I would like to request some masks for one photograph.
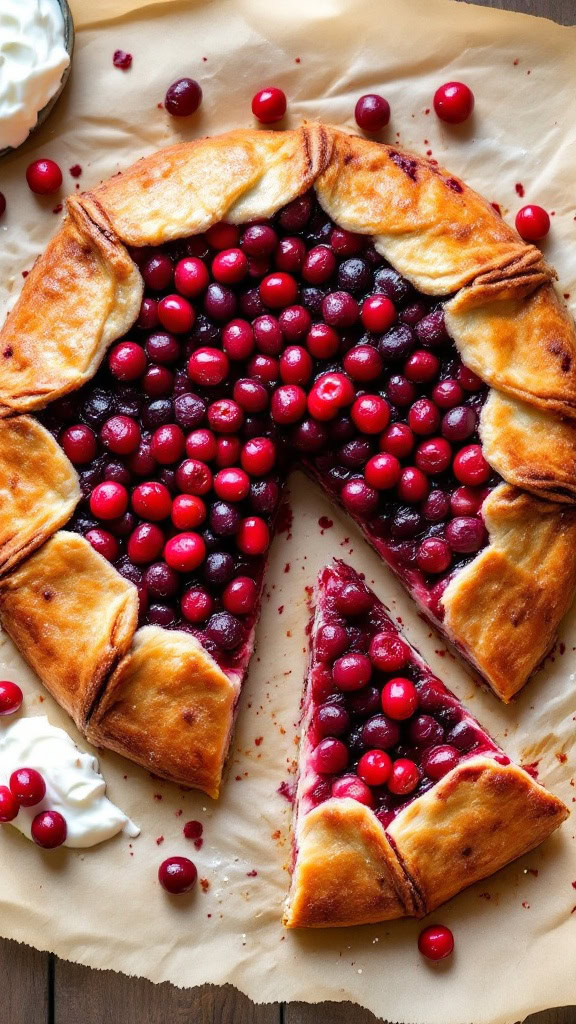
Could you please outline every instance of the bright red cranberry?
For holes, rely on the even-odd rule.
[[[427,477],[421,470],[416,467],[408,467],[402,470],[398,486],[398,493],[401,500],[411,503],[423,501],[427,497],[429,490],[429,485]]]
[[[214,258],[212,264],[212,274],[215,280],[223,284],[234,284],[238,283],[245,277],[248,270],[248,259],[244,252],[238,248],[220,251]]]
[[[96,455],[97,447],[96,436],[91,428],[82,424],[70,426],[65,429],[60,436],[60,442],[65,453],[70,460],[75,465],[82,465],[91,462]]]
[[[420,349],[413,352],[408,358],[404,366],[404,373],[407,379],[416,383],[429,383],[435,379],[438,375],[440,367],[440,363],[437,357],[432,353],[424,349]]]
[[[450,510],[455,517],[466,517],[475,515],[479,510],[485,497],[481,490],[465,486],[460,486],[455,489],[450,498]]]
[[[190,78],[184,77],[172,83],[169,87],[165,95],[164,104],[165,108],[170,115],[176,117],[186,117],[191,115],[197,111],[202,99],[202,90],[198,82]]]
[[[363,780],[354,775],[348,775],[335,779],[332,784],[331,791],[332,797],[343,799],[347,798],[354,800],[372,808],[374,804],[374,799],[370,790]]]
[[[269,356],[277,356],[281,353],[284,346],[284,341],[282,331],[278,319],[269,314],[264,314],[254,320],[252,325],[254,336],[256,346],[259,352]]]
[[[386,296],[382,294],[376,294],[365,299],[361,308],[361,317],[362,323],[366,330],[375,333],[382,333],[390,328],[397,318],[397,312],[395,307],[391,300]]]
[[[440,417],[438,409],[435,404],[426,398],[420,398],[411,407],[408,414],[408,423],[413,432],[419,435],[425,435],[434,433],[438,428],[440,424]]]
[[[281,89],[274,87],[270,87],[260,91],[253,97],[251,107],[253,115],[263,124],[275,123],[283,118],[286,112],[287,103],[285,94]]]
[[[173,279],[173,267],[172,262],[166,254],[162,253],[155,253],[147,259],[141,268],[141,273],[146,287],[151,290],[156,291],[164,291],[169,287]]]
[[[460,760],[460,751],[453,746],[447,744],[430,747],[425,750],[422,756],[422,768],[429,778],[436,780],[440,779],[450,771],[457,766]]]
[[[171,394],[174,386],[174,374],[164,366],[151,365],[142,378],[142,387],[145,393],[151,397],[163,397]]]
[[[183,594],[181,602],[181,608],[183,616],[190,622],[197,623],[206,621],[212,613],[214,609],[214,602],[212,597],[203,589],[199,587],[192,587]]]
[[[160,555],[164,547],[165,539],[163,532],[155,523],[140,523],[129,538],[127,544],[127,552],[131,562],[135,564],[148,564],[154,562]]]
[[[453,551],[460,553],[474,553],[486,544],[487,536],[486,528],[480,519],[475,517],[458,517],[451,520],[446,526],[446,539]]]
[[[235,615],[244,615],[252,613],[255,609],[258,598],[258,588],[254,580],[245,576],[239,576],[227,585],[222,595],[222,602],[225,609],[229,612]]]
[[[341,657],[334,662],[332,669],[332,675],[334,683],[339,689],[345,692],[359,690],[369,682],[372,674],[372,664],[366,654],[352,653]]]
[[[344,627],[337,624],[324,624],[317,632],[315,641],[317,657],[322,660],[331,661],[346,650],[349,642],[347,633]]]
[[[170,493],[165,485],[156,481],[141,483],[134,490],[132,494],[132,506],[135,513],[143,519],[157,521],[167,518],[170,514],[172,503]]]
[[[262,224],[250,225],[244,229],[240,240],[240,244],[243,250],[248,256],[257,257],[265,257],[271,255],[275,250],[278,244],[278,236],[274,229],[268,225]]]
[[[410,659],[410,647],[398,636],[392,632],[382,632],[374,635],[370,644],[370,658],[377,669],[387,672],[395,672],[405,667]]]
[[[284,425],[295,423],[302,419],[305,414],[307,406],[307,395],[303,388],[294,384],[287,384],[276,389],[272,396],[271,403],[271,413],[273,420],[277,423]]]
[[[253,476],[263,476],[270,472],[275,464],[276,458],[276,446],[271,439],[263,438],[253,438],[246,442],[242,450],[241,459],[241,463],[245,471]]]
[[[302,276],[307,283],[314,285],[320,285],[327,282],[334,274],[337,267],[336,258],[332,250],[324,245],[318,245],[308,252],[302,267]]]
[[[213,486],[217,495],[224,500],[229,501],[243,501],[247,496],[250,489],[250,478],[246,472],[242,469],[230,467],[219,470],[214,477]]]
[[[143,439],[138,448],[127,460],[127,465],[130,472],[138,476],[143,477],[149,476],[156,470],[156,463],[150,452],[150,439]]]
[[[446,926],[440,925],[432,925],[423,929],[419,936],[418,945],[419,952],[428,959],[434,961],[439,961],[451,955],[454,948],[454,938],[452,932]]]
[[[314,358],[325,359],[330,358],[338,352],[340,345],[340,337],[334,329],[325,324],[315,324],[310,329],[306,338],[306,344],[309,351]]]
[[[263,411],[268,407],[269,401],[269,394],[264,385],[257,381],[247,378],[243,378],[235,382],[233,390],[233,398],[246,413],[258,413]]]
[[[114,346],[108,355],[108,361],[111,372],[115,378],[121,381],[131,381],[141,377],[147,367],[147,357],[141,346],[129,341],[125,341]]]
[[[67,835],[67,824],[65,819],[60,812],[53,810],[47,810],[36,815],[32,821],[31,826],[31,837],[36,844],[42,848],[47,849],[53,849],[59,847],[65,842]]]
[[[239,464],[242,446],[240,439],[236,437],[219,437],[217,440],[216,464],[218,468],[226,468]]]
[[[312,375],[313,369],[313,363],[308,351],[300,346],[292,345],[285,349],[280,359],[280,373],[283,383],[288,384],[305,385]]]
[[[204,428],[199,428],[188,435],[185,442],[186,453],[189,458],[196,459],[206,462],[210,462],[216,457],[217,451],[217,439],[212,431]]]
[[[275,263],[278,270],[290,273],[299,273],[302,269],[306,256],[306,246],[302,239],[295,237],[288,237],[280,240],[277,246],[275,254]]]
[[[250,324],[245,320],[239,319],[235,319],[226,324],[222,331],[222,342],[223,348],[229,358],[235,361],[242,361],[248,359],[253,353],[255,346],[254,333]]]
[[[340,228],[334,228],[330,235],[330,245],[334,251],[340,256],[352,256],[362,252],[366,245],[367,240],[365,236],[344,230]]]
[[[229,374],[229,361],[227,355],[219,349],[206,347],[198,349],[192,353],[189,359],[187,368],[190,379],[196,384],[211,387],[221,384]]]
[[[169,567],[180,572],[192,572],[203,562],[206,556],[206,549],[204,540],[199,534],[192,532],[185,532],[176,535],[167,542],[164,549],[164,558]]]
[[[94,528],[86,533],[86,538],[93,548],[106,559],[111,562],[115,561],[119,553],[119,546],[118,541],[114,535],[107,531],[98,528]]]
[[[179,895],[189,892],[195,885],[197,878],[197,870],[193,862],[187,857],[175,856],[164,860],[160,865],[158,871],[158,878],[161,885],[167,892],[173,895]]]
[[[376,509],[378,505],[378,493],[363,480],[358,478],[353,478],[345,483],[340,493],[340,497],[347,511],[354,515],[365,517],[371,515]]]
[[[458,481],[466,485],[475,486],[481,485],[487,481],[492,470],[483,455],[481,445],[477,444],[472,444],[461,449],[454,458],[453,463],[453,471],[455,476]]]
[[[377,395],[365,395],[356,399],[352,406],[350,414],[355,425],[362,433],[371,434],[381,433],[388,425],[390,418],[390,408],[386,400]]]
[[[206,506],[204,502],[199,496],[183,494],[175,497],[172,505],[171,514],[171,518],[174,525],[180,531],[194,530],[206,519]]]
[[[127,416],[117,415],[107,420],[103,425],[100,432],[100,438],[105,448],[114,453],[125,455],[130,454],[138,448],[141,438],[139,426],[135,420]]]
[[[128,506],[128,492],[123,485],[111,481],[107,481],[96,485],[90,496],[90,510],[96,518],[105,520],[116,519],[124,515]]]
[[[395,677],[387,682],[382,690],[381,697],[382,709],[387,716],[394,720],[405,720],[413,715],[418,705],[418,693],[413,683],[408,679],[401,677]]]
[[[383,452],[370,458],[365,467],[364,474],[366,482],[370,487],[379,490],[387,490],[395,486],[399,481],[402,470],[401,464],[396,457],[385,452]]]
[[[343,361],[343,367],[346,373],[356,382],[367,382],[379,378],[382,372],[383,365],[383,361],[377,349],[369,345],[360,344],[349,350],[345,355]]]
[[[6,786],[0,786],[0,823],[6,823],[14,820],[18,814],[20,808],[20,804],[9,788]]]
[[[522,238],[526,241],[532,242],[537,241],[545,237],[548,233],[550,229],[550,218],[546,210],[539,206],[535,205],[526,205],[520,209],[516,215],[515,222],[516,229]]]
[[[33,162],[27,167],[26,174],[27,183],[31,191],[39,195],[51,195],[57,192],[62,184],[62,173],[57,163],[49,159],[40,159]]]
[[[425,473],[434,475],[444,472],[450,466],[452,459],[452,449],[449,443],[443,438],[435,438],[422,442],[417,448],[415,457],[416,465]]]
[[[176,334],[182,334],[190,331],[196,319],[195,311],[188,301],[188,300],[177,294],[172,294],[161,299],[158,304],[158,316],[160,323],[166,330]]]
[[[308,410],[313,417],[321,421],[333,419],[341,409],[352,403],[355,396],[355,389],[349,378],[344,373],[330,372],[324,374],[315,381],[308,396]]]
[[[186,459],[179,466],[176,473],[176,479],[177,485],[182,493],[203,496],[212,488],[212,473],[208,466],[199,460],[193,459]]]
[[[358,321],[359,313],[359,307],[357,301],[349,292],[341,291],[336,291],[328,294],[322,301],[322,316],[325,322],[330,326],[341,329],[350,327]]]
[[[23,701],[23,694],[21,688],[14,682],[8,680],[0,681],[0,716],[6,716],[14,713],[20,709]]]
[[[474,106],[474,95],[468,86],[459,82],[448,82],[438,88],[434,95],[434,108],[438,117],[445,122],[453,124],[459,124],[467,120],[472,113]]]
[[[387,100],[379,94],[366,94],[358,99],[355,108],[355,119],[357,124],[362,130],[370,133],[379,131],[389,124],[390,116],[390,106]]]
[[[20,805],[27,807],[36,805],[44,798],[46,791],[46,787],[45,782],[40,772],[32,768],[22,767],[13,772],[10,776],[9,783],[9,788],[13,795]]]
[[[212,403],[209,407],[207,414],[210,427],[217,433],[236,433],[243,426],[245,417],[242,409],[233,399],[225,398]]]
[[[201,295],[207,289],[210,279],[208,269],[203,261],[197,257],[185,257],[178,262],[174,270],[174,283],[177,290],[180,294],[188,298],[195,298]]]
[[[432,400],[442,409],[451,409],[461,404],[464,397],[464,392],[462,387],[456,380],[448,379],[437,383],[432,391]]]
[[[421,542],[416,555],[416,563],[421,570],[426,573],[437,574],[446,571],[450,565],[452,560],[452,556],[449,544],[440,538],[428,538]]]
[[[236,225],[229,224],[225,222],[220,222],[211,226],[205,233],[206,240],[211,247],[216,250],[223,250],[237,247],[239,243],[240,231]]]
[[[311,758],[314,769],[321,774],[334,774],[342,771],[348,766],[348,749],[342,741],[331,737],[328,737],[320,741],[314,751]]]
[[[366,752],[359,761],[357,770],[360,777],[366,783],[371,786],[380,786],[386,783],[392,771],[392,761],[388,754],[381,750],[374,749]]]
[[[387,783],[389,791],[397,795],[407,795],[415,789],[420,780],[420,772],[416,764],[412,761],[406,758],[400,758],[393,763],[392,770]]]
[[[465,391],[476,392],[480,390],[484,387],[484,383],[480,377],[467,367],[462,364],[458,367],[458,369],[456,374],[457,380]]]
[[[261,298],[265,305],[274,309],[281,309],[294,304],[296,302],[298,294],[298,285],[296,280],[292,275],[282,272],[278,272],[267,275],[261,282],[259,288]]]
[[[414,435],[408,424],[396,423],[390,426],[383,434],[379,442],[380,449],[398,458],[402,458],[410,454],[414,446]]]
[[[246,517],[241,523],[235,538],[237,546],[244,554],[253,555],[260,555],[265,553],[270,543],[270,533],[269,528],[265,521],[259,517]]]

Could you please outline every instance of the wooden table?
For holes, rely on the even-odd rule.
[[[167,983],[156,986],[145,980],[129,978],[112,972],[101,972],[63,961],[56,957],[0,938],[0,1024],[321,1024],[376,1024],[377,1020],[372,1013],[347,1003],[325,1003],[314,1005],[295,1003],[258,1006],[231,987],[216,988],[209,986],[188,990],[180,990]],[[576,24],[576,0],[475,0],[483,5],[545,16],[563,24]],[[576,1024],[576,1006],[541,1012],[528,1018],[529,1024]]]

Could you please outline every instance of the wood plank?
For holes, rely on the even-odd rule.
[[[257,1006],[231,986],[218,987],[204,986],[189,990],[179,989],[169,984],[154,985],[145,979],[129,978],[110,971],[94,971],[82,966],[57,960],[54,981],[54,1009],[53,1024],[132,1024],[202,1024],[281,1024],[280,1004]],[[31,1020],[24,1024],[37,1024]]]
[[[573,0],[460,0],[460,2],[468,2],[495,8],[501,8],[512,11],[546,17],[563,25],[572,25],[576,23],[576,6]]]
[[[324,1002],[316,1004],[310,1004],[299,1002],[285,1004],[284,1011],[283,1024],[380,1024],[380,1019],[367,1010],[349,1003]],[[556,1022],[542,1022],[542,1024],[556,1024]]]
[[[0,939],[0,991],[2,995],[2,1008],[1,1019],[12,1024],[47,1024],[49,1017],[49,954],[38,951],[10,940]]]

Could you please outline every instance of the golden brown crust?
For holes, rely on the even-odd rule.
[[[38,421],[28,416],[16,416],[0,421],[0,572],[4,573],[33,551],[70,518],[80,497],[80,492],[77,475],[58,443]]]
[[[138,603],[136,588],[122,577],[84,538],[76,534],[59,531],[18,568],[0,582],[0,622],[49,690],[82,730],[101,686],[111,670],[128,649],[137,625]]]
[[[417,893],[402,867],[380,823],[368,808],[351,799],[331,799],[312,810],[302,820],[297,837],[297,857],[284,919],[287,927],[331,927],[378,922],[423,913],[423,907]]]
[[[430,790],[401,811],[387,830],[403,865],[423,896],[427,913],[471,884],[486,877],[538,845],[554,831],[568,815],[568,810],[561,801],[538,784],[522,769],[513,764],[501,765],[490,758],[475,757],[461,763]]]
[[[26,279],[21,295],[0,332],[0,414],[37,409],[58,397],[76,389],[93,376],[109,344],[127,331],[134,322],[139,310],[143,287],[139,272],[117,237],[107,235],[94,225],[83,209],[78,198],[68,200],[68,217]]]
[[[443,624],[449,636],[484,676],[498,695],[507,702],[523,686],[528,676],[553,643],[558,624],[570,605],[576,585],[576,509],[541,500],[502,483],[487,497],[482,509],[491,542],[472,562],[455,574],[443,595],[442,604],[445,612]]]
[[[226,675],[195,638],[184,632],[166,630],[153,625],[138,630],[131,650],[117,667],[90,719],[87,734],[91,742],[116,751],[164,778],[203,790],[215,799],[218,795],[223,765],[228,747],[239,690],[239,681]]]

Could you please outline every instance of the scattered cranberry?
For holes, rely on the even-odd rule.
[[[353,478],[345,483],[340,493],[341,500],[347,510],[353,515],[366,517],[375,511],[378,505],[378,493],[362,479]]]
[[[225,284],[234,284],[238,283],[246,276],[248,269],[248,260],[245,254],[241,249],[236,248],[221,251],[215,257],[212,263],[212,274],[216,281]]]
[[[332,328],[325,324],[315,324],[310,329],[306,338],[306,344],[308,349],[312,356],[319,359],[328,359],[337,353],[340,345],[340,338],[336,331]]]
[[[385,431],[380,439],[379,446],[381,450],[400,458],[407,456],[413,450],[415,438],[412,431],[407,424],[399,423],[395,423]]]
[[[391,300],[386,296],[381,294],[376,294],[364,300],[361,309],[361,318],[363,326],[369,331],[376,333],[381,333],[389,329],[397,318],[397,312],[395,307]]]
[[[185,893],[191,890],[195,884],[197,879],[197,870],[193,862],[189,858],[177,856],[166,859],[162,862],[158,870],[158,878],[161,885],[168,893],[177,895]]]
[[[320,285],[330,280],[336,270],[337,265],[336,258],[332,250],[325,245],[318,245],[309,250],[302,265],[302,276],[309,284],[316,285]]]
[[[418,693],[413,683],[408,679],[401,677],[395,677],[387,682],[382,690],[381,697],[382,709],[386,715],[394,720],[404,720],[412,716],[418,706]]]
[[[429,489],[428,477],[419,469],[415,467],[406,467],[401,473],[398,485],[398,493],[400,498],[404,501],[411,503],[422,501],[427,497]]]
[[[352,406],[350,416],[360,432],[367,434],[379,434],[387,427],[390,419],[390,408],[386,400],[377,395],[365,395],[356,399]]]
[[[166,518],[170,515],[172,504],[170,493],[164,484],[156,481],[151,481],[140,484],[136,487],[132,495],[132,506],[136,514],[147,520],[158,521]]]
[[[343,656],[336,660],[332,668],[332,677],[335,685],[341,690],[345,692],[358,690],[369,683],[372,673],[372,665],[370,660],[365,654],[352,653]]]
[[[350,327],[358,320],[360,311],[357,301],[349,292],[343,291],[335,291],[327,295],[322,302],[322,315],[325,322],[330,326],[341,329]]]
[[[165,95],[164,105],[169,114],[175,117],[184,117],[189,116],[196,112],[202,100],[202,90],[198,82],[190,78],[183,78],[176,81],[170,85]]]
[[[387,490],[393,488],[398,482],[402,473],[401,465],[397,458],[393,455],[383,452],[369,459],[365,467],[365,480],[369,486],[378,490]]]
[[[20,808],[20,804],[9,788],[6,786],[0,786],[0,823],[4,823],[12,821],[18,814]]]
[[[256,584],[253,579],[243,576],[239,576],[228,584],[222,595],[222,602],[226,610],[235,615],[244,615],[252,613],[255,609],[258,597],[258,589]]]
[[[400,758],[393,763],[392,770],[387,783],[389,790],[396,795],[406,795],[414,791],[420,780],[420,772],[416,764],[409,759],[404,758]]]
[[[126,52],[122,50],[116,50],[113,55],[113,64],[114,66],[123,70],[127,70],[131,67],[133,59],[132,54]]]
[[[436,961],[446,958],[452,954],[454,947],[454,938],[452,932],[446,926],[440,925],[431,925],[421,931],[418,940],[418,948],[420,953],[428,959]]]
[[[67,826],[65,818],[57,811],[51,810],[47,810],[36,815],[31,824],[31,835],[34,842],[43,849],[53,849],[59,847],[65,842],[67,835]]]
[[[349,378],[341,373],[332,372],[324,374],[316,380],[308,395],[308,408],[311,415],[315,418],[322,421],[333,419],[341,409],[350,404],[355,399],[355,390]]]
[[[490,467],[483,455],[481,445],[473,444],[462,448],[456,455],[453,461],[453,471],[457,480],[466,485],[475,486],[485,483],[489,478],[491,471]]]
[[[444,572],[449,568],[452,558],[450,547],[447,542],[439,538],[426,538],[420,545],[417,552],[416,561],[419,568],[426,573],[436,574]]]
[[[141,346],[129,341],[124,341],[114,346],[110,352],[108,358],[109,367],[115,378],[121,381],[131,381],[137,379],[143,375],[147,367],[147,357]]]
[[[189,298],[196,298],[206,290],[210,280],[209,273],[205,264],[202,260],[196,257],[188,257],[180,260],[176,265],[174,272],[174,283],[177,290],[180,294]]]
[[[120,518],[126,512],[128,505],[128,492],[123,485],[110,481],[105,481],[94,488],[90,496],[90,509],[95,518],[106,520]]]
[[[358,774],[369,786],[380,786],[386,783],[392,771],[392,761],[388,754],[380,750],[369,750],[361,758],[358,764]]]
[[[387,100],[383,97],[377,94],[366,94],[359,98],[355,107],[355,118],[356,122],[361,129],[367,132],[377,132],[389,124],[390,116],[390,106]]]
[[[275,309],[282,309],[295,303],[298,295],[298,285],[296,280],[292,275],[282,272],[277,272],[266,276],[260,283],[259,290],[262,300],[266,306]]]
[[[193,308],[186,299],[179,295],[174,294],[163,297],[158,304],[158,317],[161,324],[167,330],[176,334],[182,334],[190,331],[195,321],[195,313]]]
[[[472,113],[474,106],[474,95],[468,86],[459,82],[448,82],[437,89],[434,95],[434,108],[438,117],[445,122],[453,124],[459,124],[467,120]]]
[[[239,529],[236,535],[236,543],[238,547],[244,554],[251,555],[261,555],[265,553],[270,543],[270,533],[269,528],[265,521],[259,517],[248,517],[241,522]]]
[[[117,415],[107,420],[103,425],[100,432],[100,439],[105,448],[116,454],[127,455],[135,451],[139,446],[141,438],[140,429],[136,421],[128,416]]]
[[[40,159],[31,163],[26,170],[26,180],[31,191],[39,195],[51,195],[57,192],[62,184],[62,173],[57,163],[49,159]]]
[[[160,555],[164,547],[165,539],[162,531],[155,523],[140,523],[129,538],[127,545],[127,552],[130,559],[134,564],[149,564],[155,561]]]
[[[181,608],[183,616],[189,621],[193,623],[197,623],[206,621],[212,613],[214,608],[214,603],[212,598],[206,591],[199,587],[192,587],[184,593],[181,602]]]
[[[545,237],[548,233],[550,229],[550,218],[546,210],[539,206],[535,205],[526,205],[517,212],[515,220],[515,225],[518,232],[524,240],[532,242],[537,241]]]
[[[264,476],[272,470],[276,460],[276,447],[273,441],[267,438],[257,438],[247,441],[242,450],[241,461],[244,470],[254,476]]]
[[[199,534],[192,532],[184,532],[176,535],[167,542],[164,549],[164,558],[169,567],[180,572],[192,572],[203,562],[206,556],[206,548],[204,540]]]
[[[194,530],[206,519],[206,506],[203,500],[196,495],[182,494],[175,497],[172,505],[171,514],[172,521],[174,525],[178,530],[183,531]]]
[[[188,364],[188,373],[191,380],[197,384],[209,387],[221,384],[226,378],[229,372],[229,360],[225,353],[215,348],[200,348],[191,354]]]
[[[4,680],[0,682],[0,716],[11,715],[19,710],[23,701],[23,694],[21,688],[14,682],[8,680]]]
[[[450,771],[457,766],[460,760],[460,751],[453,746],[447,744],[442,745],[432,746],[425,750],[422,756],[422,767],[424,771],[428,776],[436,781],[442,778]]]
[[[252,326],[245,320],[239,319],[235,319],[226,324],[222,331],[222,344],[224,350],[231,360],[236,361],[242,361],[247,359],[253,353],[255,345],[254,332]]]
[[[23,767],[13,772],[10,777],[9,784],[10,789],[13,795],[20,804],[27,807],[36,805],[44,798],[46,791],[46,787],[45,782],[41,774],[35,769]]]
[[[252,113],[261,123],[266,124],[274,123],[282,119],[286,112],[287,103],[285,93],[280,89],[275,87],[271,87],[262,90],[255,95],[252,100]]]

